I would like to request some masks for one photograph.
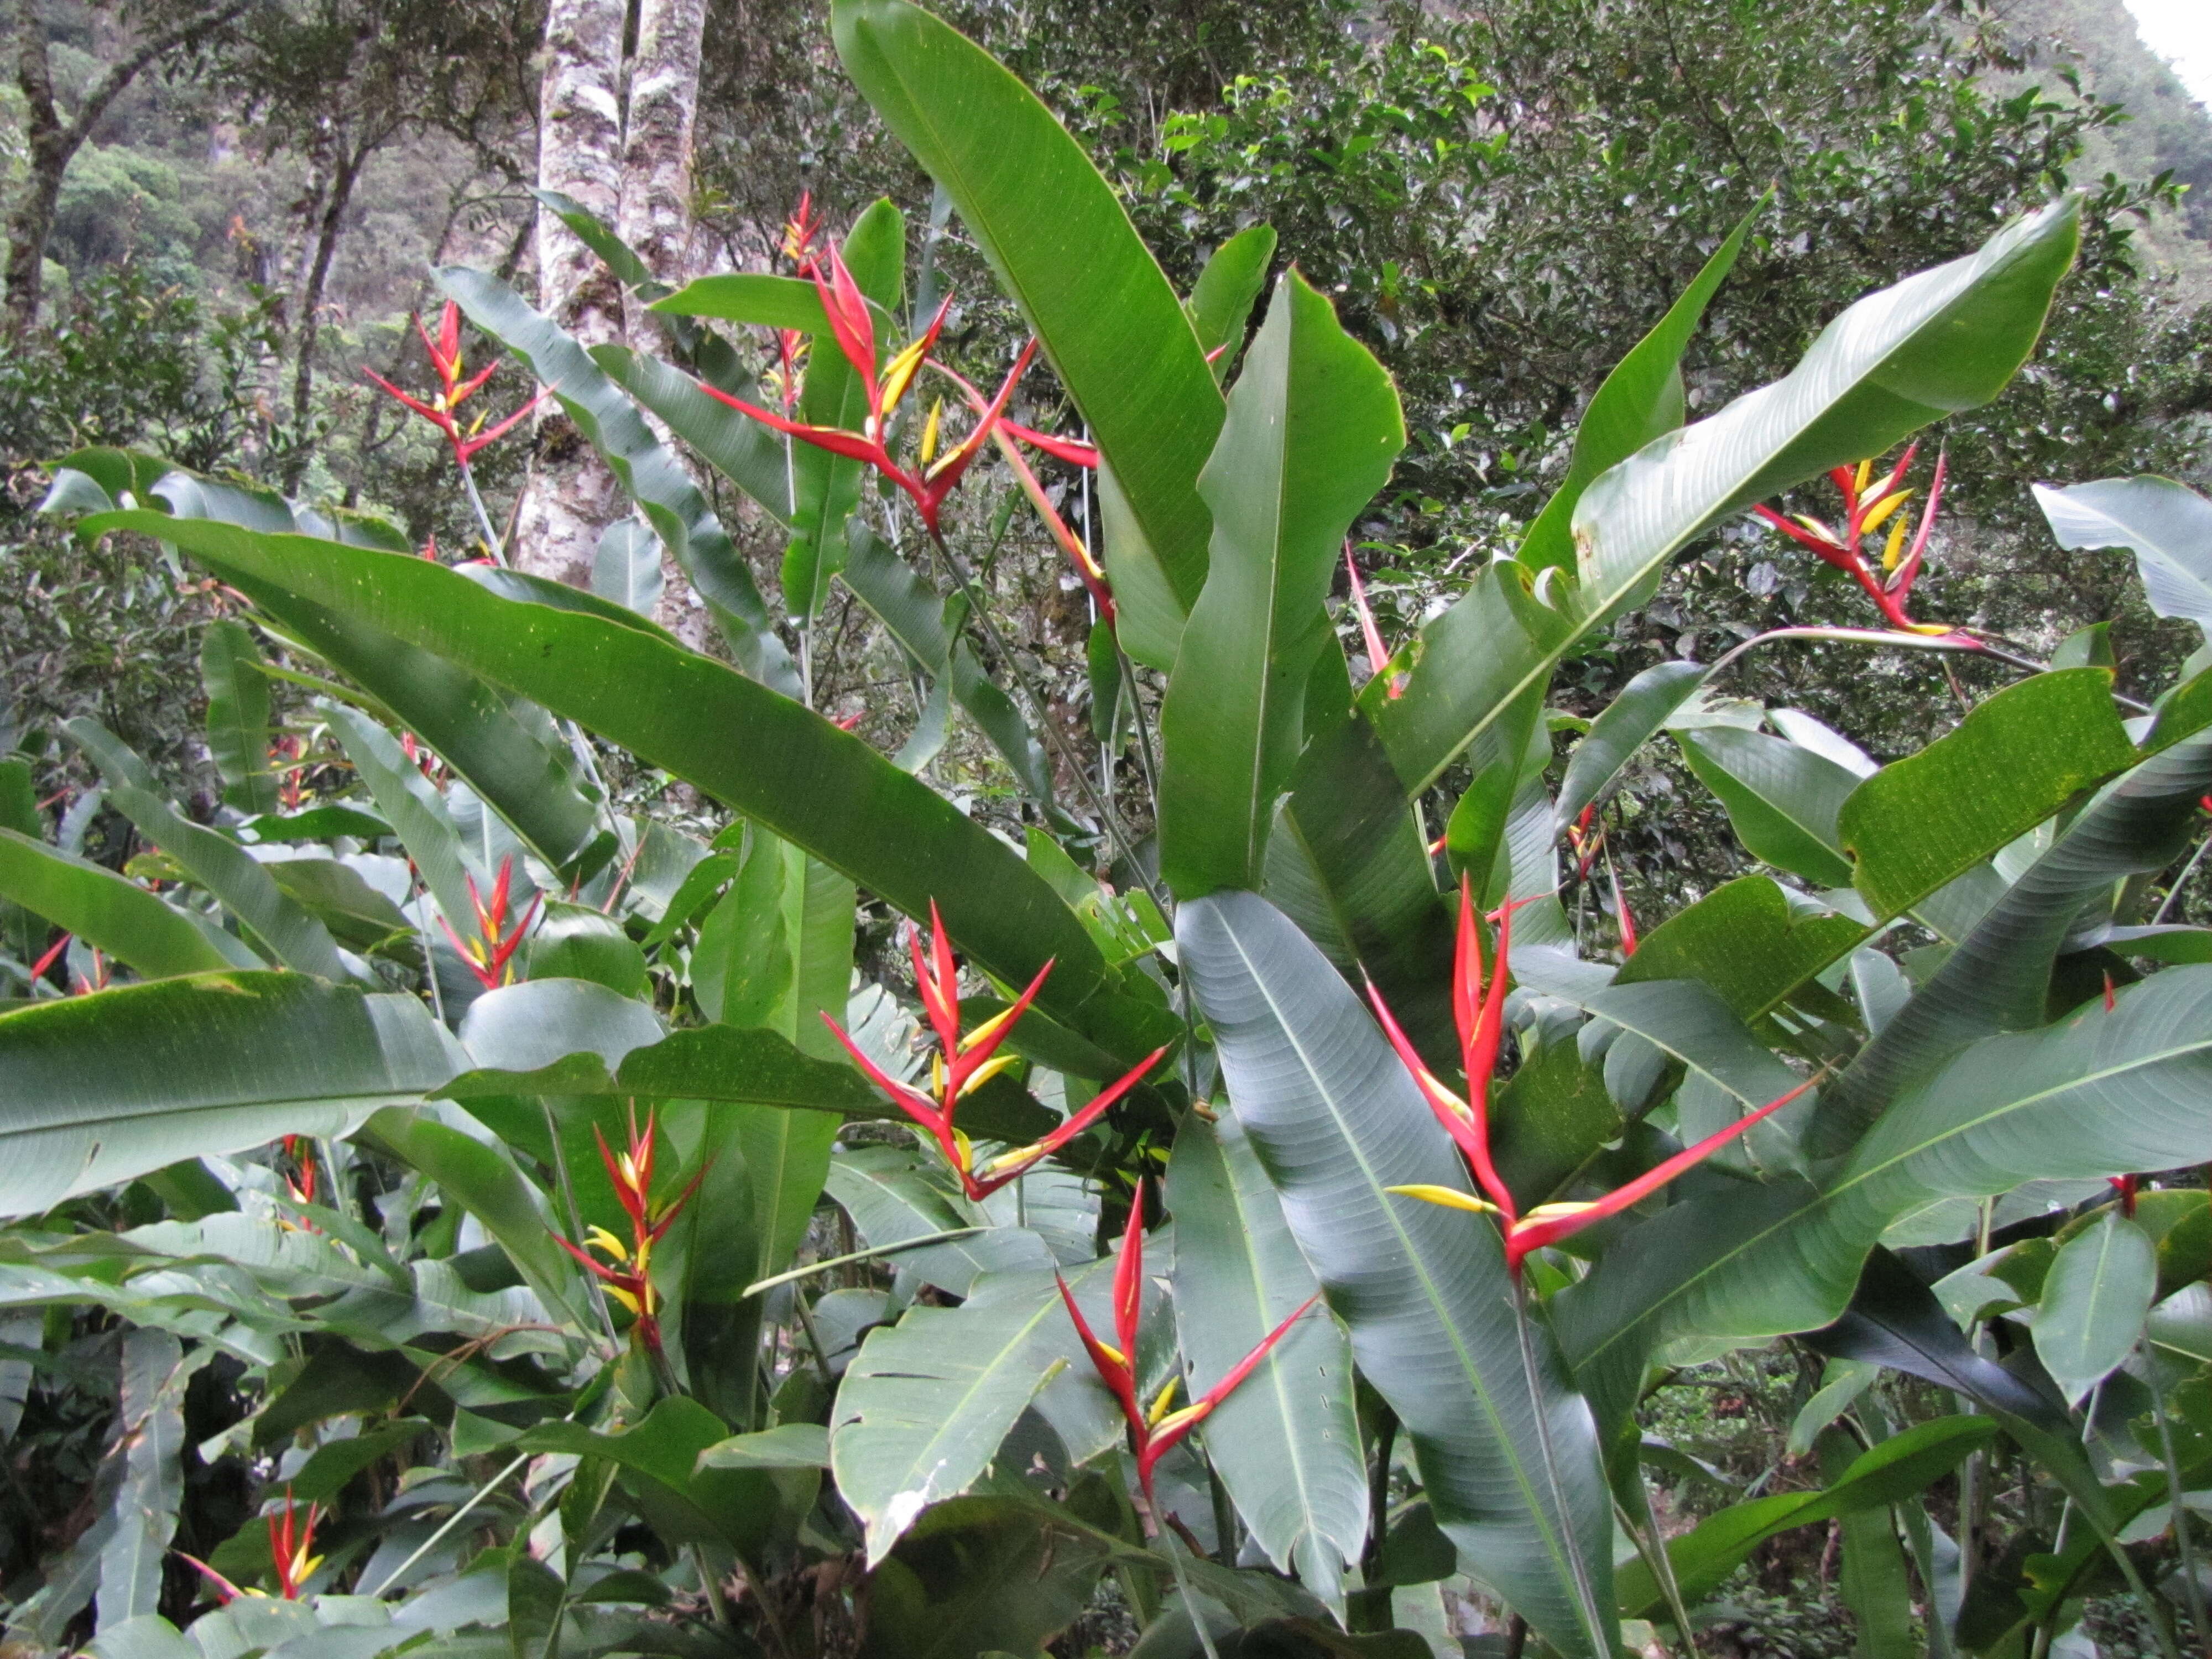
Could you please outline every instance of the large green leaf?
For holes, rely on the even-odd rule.
[[[489,893],[490,873],[476,867],[444,799],[383,726],[336,702],[325,699],[320,707],[358,777],[395,833],[440,908],[459,932],[465,933],[474,915],[469,883],[477,882],[479,893]]]
[[[1115,481],[1111,495],[1135,535],[1107,537],[1106,562],[1119,596],[1127,600],[1134,586],[1116,566],[1142,564],[1161,603],[1156,615],[1125,610],[1124,641],[1139,659],[1164,672],[1174,665],[1175,635],[1205,584],[1210,518],[1195,485],[1223,422],[1223,404],[1189,319],[1111,189],[1073,137],[1039,100],[987,53],[928,13],[902,0],[836,0],[831,20],[840,59],[877,113],[945,192],[1008,293],[1015,299],[1090,427]]]
[[[2075,794],[2133,765],[2139,757],[2112,704],[2109,671],[2087,666],[2039,674],[1974,707],[1958,727],[1917,753],[1893,763],[1858,786],[1841,811],[1838,824],[1841,844],[1856,861],[1856,884],[1878,915],[1898,914],[1978,863],[1998,848],[2043,822]]]
[[[1256,1541],[1279,1571],[1296,1571],[1301,1583],[1325,1601],[1339,1602],[1344,1563],[1358,1559],[1369,1525],[1366,1472],[1354,1402],[1349,1346],[1334,1322],[1318,1310],[1300,1322],[1207,1420],[1206,1444],[1210,1459]],[[1228,1115],[1214,1124],[1193,1115],[1178,1131],[1165,1191],[1176,1220],[1176,1253],[1173,1282],[1176,1322],[1194,1398],[1213,1385],[1319,1288],[1241,1123]]]
[[[1837,816],[1860,780],[1836,763],[1782,738],[1735,727],[1717,726],[1676,733],[1693,772],[1723,803],[1738,836],[1755,858],[1826,887],[1849,885],[1853,867],[1838,851]]]
[[[210,751],[225,782],[225,799],[242,811],[258,814],[280,811],[278,781],[270,770],[268,681],[251,632],[239,622],[223,618],[211,624],[203,637],[200,657],[203,678],[208,696],[207,731]]]
[[[244,944],[179,910],[120,874],[0,827],[0,896],[60,927],[149,978],[231,969],[256,969],[264,965]]]
[[[1158,809],[1162,873],[1181,897],[1228,888],[1257,888],[1275,804],[1304,744],[1303,714],[1308,677],[1330,629],[1323,607],[1346,528],[1381,488],[1406,435],[1390,379],[1366,349],[1344,332],[1328,301],[1293,270],[1285,274],[1229,401],[1227,419],[1199,484],[1214,525],[1206,588],[1190,613],[1161,716],[1163,758]]]
[[[1432,1509],[1468,1565],[1560,1652],[1595,1656],[1612,1652],[1610,1511],[1590,1411],[1566,1383],[1540,1325],[1531,1334],[1539,1393],[1534,1392],[1515,1328],[1515,1293],[1491,1222],[1389,1194],[1392,1185],[1460,1183],[1460,1160],[1407,1073],[1341,977],[1285,917],[1255,895],[1231,892],[1185,903],[1178,918],[1178,947],[1216,1041],[1232,1105],[1276,1188],[1291,1229],[1347,1330],[1360,1370],[1389,1401],[1408,1433]]]
[[[1272,226],[1257,223],[1222,242],[1207,259],[1194,286],[1187,307],[1201,348],[1209,356],[1216,383],[1224,382],[1235,366],[1254,306],[1264,285],[1267,268],[1276,251],[1279,238]]]
[[[2157,1250],[2148,1234],[2131,1219],[2113,1211],[2063,1245],[2051,1262],[2044,1284],[2033,1331],[2037,1356],[2071,1401],[2077,1401],[2125,1359],[2141,1337],[2157,1285]]]
[[[869,1582],[868,1621],[859,1659],[967,1659],[985,1654],[1039,1654],[1084,1612],[1103,1570],[1114,1558],[1113,1542],[1083,1526],[1068,1524],[1057,1507],[981,1495],[935,1507],[877,1567]]]
[[[2158,616],[2188,618],[2212,630],[2212,501],[2173,480],[2154,477],[2102,480],[2062,489],[2036,483],[2032,489],[2062,549],[2124,547],[2133,552],[2148,599]]]
[[[1048,884],[992,833],[828,720],[729,669],[649,633],[596,616],[507,601],[439,566],[301,537],[260,535],[232,526],[126,512],[86,521],[93,533],[120,528],[166,538],[226,574],[241,572],[320,602],[349,606],[376,624],[524,693],[696,784],[912,915],[925,915],[935,898],[953,938],[981,966],[1005,981],[1025,983],[1048,958],[1057,962],[1039,1005],[1131,1059],[1146,1051],[1118,1036],[1119,1009],[1083,1010],[1109,974],[1095,944]]]
[[[1401,696],[1371,709],[1408,793],[1425,790],[1472,738],[1532,686],[1543,684],[1570,641],[1644,600],[1668,561],[1702,533],[1741,509],[1826,467],[1881,453],[1923,425],[1995,398],[2032,349],[2077,240],[2078,198],[2070,197],[2002,230],[1976,254],[1921,273],[1856,302],[1827,327],[1790,376],[1731,404],[1715,416],[1656,441],[1591,483],[1574,512],[1579,582],[1559,599],[1553,623],[1487,625],[1459,611],[1495,605],[1484,581],[1425,630],[1421,653]]]
[[[1764,199],[1730,234],[1666,314],[1619,362],[1596,391],[1577,426],[1567,474],[1524,536],[1516,557],[1533,568],[1573,565],[1577,553],[1570,526],[1577,504],[1590,482],[1651,441],[1680,427],[1686,402],[1680,368],[1681,357],[1708,305],[1732,268],[1753,224],[1768,205]]]
[[[989,1216],[947,1188],[909,1151],[889,1145],[848,1148],[832,1159],[826,1183],[829,1192],[846,1211],[866,1243],[877,1249],[939,1233],[989,1225]],[[1053,1257],[1041,1237],[1022,1227],[990,1227],[989,1231],[901,1253],[900,1267],[953,1296],[966,1297],[985,1275],[1047,1267]]]
[[[283,893],[265,869],[233,840],[187,819],[166,798],[142,759],[94,720],[82,718],[68,722],[64,729],[98,765],[108,784],[106,799],[134,823],[147,841],[161,847],[207,890],[283,963],[297,970],[341,981],[349,977],[326,927]]]
[[[478,328],[524,361],[601,454],[717,618],[738,663],[748,673],[781,690],[796,685],[787,652],[777,638],[749,567],[678,459],[658,441],[641,417],[580,343],[492,277],[458,265],[440,270],[437,280]]]
[[[414,998],[370,994],[289,974],[203,974],[35,1006],[0,1016],[0,1094],[12,1103],[0,1133],[0,1214],[35,1213],[79,1193],[125,1181],[190,1157],[240,1151],[289,1133],[345,1135],[378,1107],[415,1099],[448,1079],[465,1061]]]
[[[1573,822],[1600,794],[1642,744],[1657,734],[1666,722],[1701,685],[1710,670],[1702,665],[1671,659],[1639,672],[1596,718],[1570,757],[1556,805],[1556,817],[1562,827]]]
[[[654,358],[614,344],[591,348],[590,356],[605,374],[778,522],[787,524],[792,516],[791,472],[786,445],[771,429],[712,398],[690,376]],[[727,390],[757,402],[757,388],[743,384]],[[804,285],[816,308],[817,327],[820,326],[819,307],[810,285]]]

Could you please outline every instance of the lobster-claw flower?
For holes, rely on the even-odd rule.
[[[321,1564],[322,1558],[313,1553],[312,1539],[321,1514],[319,1504],[308,1504],[303,1523],[289,1485],[283,1510],[265,1517],[272,1564],[278,1578],[280,1599],[297,1601],[304,1586]],[[243,1597],[267,1599],[264,1592],[251,1587],[241,1588],[205,1562],[179,1550],[179,1553],[210,1583],[224,1605]]]
[[[954,1123],[958,1103],[1015,1061],[998,1051],[1008,1034],[1029,1008],[1054,965],[1048,961],[1012,1004],[964,1036],[961,1032],[957,967],[941,918],[933,900],[929,944],[926,951],[918,931],[909,942],[922,1008],[939,1045],[930,1061],[930,1088],[924,1091],[890,1076],[857,1045],[826,1010],[821,1018],[866,1077],[933,1139],[959,1178],[967,1198],[977,1202],[1017,1179],[1088,1128],[1147,1075],[1168,1049],[1158,1048],[1039,1140],[1000,1154],[978,1169],[970,1142]]]
[[[1159,1460],[1206,1419],[1245,1380],[1320,1298],[1317,1291],[1276,1326],[1205,1395],[1179,1410],[1171,1407],[1180,1379],[1172,1376],[1148,1405],[1141,1400],[1137,1385],[1139,1328],[1143,1291],[1144,1184],[1141,1176],[1136,1183],[1129,1218],[1115,1270],[1113,1293],[1115,1342],[1112,1346],[1098,1339],[1063,1277],[1055,1276],[1060,1296],[1095,1371],[1121,1407],[1137,1460],[1139,1482],[1149,1503],[1153,1498],[1153,1474]]]
[[[1941,451],[1916,527],[1904,511],[1914,492],[1903,486],[1917,445],[1909,446],[1897,464],[1878,481],[1874,478],[1872,460],[1832,469],[1828,476],[1843,497],[1844,514],[1839,528],[1805,514],[1786,515],[1761,503],[1753,510],[1768,524],[1852,579],[1875,604],[1889,627],[1899,632],[1950,639],[1971,647],[1978,642],[1943,625],[1913,622],[1905,608],[1917,575],[1942,499],[1948,468],[1948,454]],[[1889,529],[1878,561],[1869,561],[1864,545],[1869,537],[1879,537],[1885,524]]]
[[[1486,965],[1470,885],[1463,880],[1452,1003],[1467,1073],[1468,1095],[1463,1100],[1437,1079],[1407,1037],[1370,982],[1369,994],[1381,1025],[1437,1120],[1461,1151],[1478,1190],[1475,1194],[1428,1182],[1395,1186],[1389,1191],[1444,1206],[1496,1216],[1502,1228],[1509,1269],[1517,1279],[1527,1256],[1637,1204],[1813,1087],[1817,1077],[1723,1128],[1598,1200],[1542,1203],[1524,1212],[1495,1165],[1490,1145],[1489,1091],[1502,1042],[1512,912],[1526,899],[1502,910],[1495,958]]]
[[[554,1241],[599,1280],[605,1292],[635,1316],[638,1335],[650,1351],[660,1352],[657,1297],[651,1278],[651,1253],[696,1192],[708,1170],[704,1165],[672,1200],[657,1205],[652,1194],[654,1176],[656,1114],[651,1109],[641,1129],[631,1107],[625,1148],[617,1154],[596,1124],[593,1131],[598,1148],[617,1202],[630,1226],[627,1241],[603,1226],[591,1225],[585,1231],[588,1245],[611,1259],[605,1262],[556,1233]]]
[[[464,939],[441,914],[439,923],[470,970],[487,991],[511,982],[513,958],[528,933],[543,901],[543,893],[533,894],[529,907],[510,931],[507,926],[514,859],[511,852],[502,860],[489,902],[480,894],[472,874],[465,877],[477,933],[473,939]]]
[[[439,331],[434,339],[418,314],[412,319],[441,382],[441,390],[426,404],[373,371],[362,370],[366,377],[410,410],[434,425],[447,441],[459,465],[466,467],[474,456],[534,413],[550,393],[541,389],[523,406],[486,431],[483,416],[465,430],[459,417],[459,406],[486,385],[501,365],[495,360],[472,376],[466,375],[460,349],[460,317],[459,306],[449,301],[443,309]]]

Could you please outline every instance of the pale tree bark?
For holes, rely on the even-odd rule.
[[[693,143],[706,0],[639,0],[635,49],[629,67],[621,197],[616,229],[657,279],[673,286],[684,282],[693,229],[691,209]],[[704,642],[704,611],[672,556],[663,550],[663,588],[654,619],[696,647]],[[663,347],[661,330],[639,299],[632,295],[625,313],[625,342],[635,352],[656,353]]]
[[[569,196],[609,223],[617,221],[622,191],[623,133],[621,89],[625,7],[623,0],[550,0],[546,23],[546,65],[540,97],[538,185]],[[603,462],[568,419],[550,405],[539,424],[537,460],[526,485],[515,537],[514,562],[526,572],[588,588],[599,532],[617,514],[617,486]],[[587,347],[620,340],[623,331],[621,286],[586,247],[550,214],[539,212],[537,230],[540,307]]]

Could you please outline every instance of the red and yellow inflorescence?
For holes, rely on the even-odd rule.
[[[655,1158],[655,1114],[650,1109],[641,1130],[632,1106],[629,1120],[625,1152],[616,1155],[596,1125],[593,1131],[601,1158],[630,1230],[627,1241],[598,1224],[586,1229],[589,1245],[609,1259],[605,1262],[556,1233],[554,1241],[595,1276],[606,1293],[636,1317],[635,1329],[647,1349],[656,1355],[661,1352],[657,1295],[651,1279],[651,1252],[688,1204],[707,1172],[704,1166],[673,1200],[656,1206],[652,1195]]]
[[[363,369],[364,375],[397,400],[434,426],[448,441],[458,465],[465,470],[474,455],[504,435],[534,412],[547,394],[541,391],[520,409],[486,431],[483,415],[464,430],[458,412],[461,404],[485,386],[501,365],[496,360],[472,377],[466,376],[460,349],[460,318],[459,306],[449,301],[443,309],[439,333],[434,341],[417,315],[413,319],[441,382],[441,389],[425,404],[374,372]]]

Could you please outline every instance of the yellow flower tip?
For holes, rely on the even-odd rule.
[[[952,1133],[958,1156],[958,1166],[962,1170],[972,1172],[974,1168],[972,1143],[964,1133],[955,1127]]]
[[[1832,544],[1840,544],[1834,532],[1824,522],[1808,514],[1797,514],[1792,515],[1799,525],[1812,533]]]
[[[1458,1190],[1437,1185],[1416,1183],[1390,1187],[1385,1189],[1390,1193],[1410,1196],[1437,1206],[1481,1213],[1496,1213],[1497,1206]]]
[[[1211,1411],[1210,1404],[1201,1401],[1182,1408],[1147,1425],[1156,1437],[1171,1433],[1185,1426],[1203,1419]]]
[[[965,1082],[958,1092],[963,1099],[980,1088],[990,1079],[1018,1063],[1018,1055],[1002,1054],[994,1057],[975,1071]]]
[[[1928,637],[1937,637],[1948,635],[1954,631],[1948,624],[1916,623],[1909,626],[1908,631]]]
[[[1867,513],[1861,525],[1862,533],[1871,533],[1899,510],[1910,498],[1913,492],[1906,489],[1885,497]]]
[[[1559,1218],[1583,1213],[1598,1206],[1592,1201],[1562,1201],[1540,1205],[1532,1209],[1525,1218],[1533,1221]]]
[[[941,398],[933,401],[924,428],[920,447],[920,459],[926,467],[934,459],[939,442],[944,401]]]
[[[1899,563],[1909,525],[1905,519],[1899,517],[1893,526],[1885,549],[1882,559],[1882,567],[1885,572],[1893,571]]]
[[[980,1173],[982,1176],[988,1177],[1019,1164],[1036,1160],[1043,1155],[1040,1146],[1033,1143],[999,1156],[983,1167]]]
[[[1167,1414],[1180,1381],[1179,1377],[1170,1376],[1151,1405],[1147,1413],[1147,1425],[1157,1428]]]
[[[1861,461],[1857,466],[1855,483],[1856,491],[1863,492],[1871,480],[1874,460],[1870,458]]]
[[[1101,1352],[1117,1365],[1126,1366],[1127,1363],[1127,1357],[1117,1348],[1112,1345],[1101,1340],[1097,1345]]]
[[[620,1287],[609,1285],[603,1286],[605,1294],[612,1297],[635,1315],[641,1315],[643,1311],[637,1297],[629,1291]]]
[[[587,1242],[594,1247],[599,1249],[617,1261],[629,1261],[629,1249],[620,1238],[604,1227],[594,1224],[587,1228]]]
[[[302,1583],[320,1566],[324,1558],[319,1555],[296,1559],[292,1565],[289,1577],[295,1585]]]
[[[1006,1028],[1013,1018],[1015,1008],[1011,1005],[998,1014],[987,1020],[961,1041],[960,1050],[963,1054],[970,1052]]]
[[[880,383],[884,410],[886,416],[894,410],[909,386],[923,359],[928,343],[927,335],[905,345],[887,364]]]

